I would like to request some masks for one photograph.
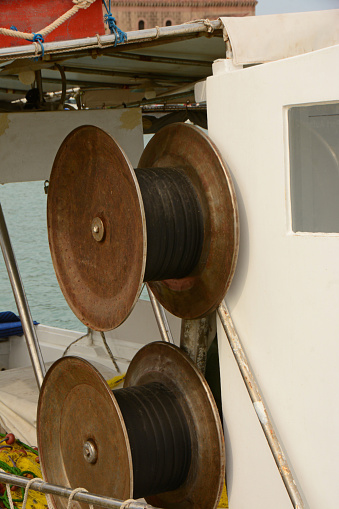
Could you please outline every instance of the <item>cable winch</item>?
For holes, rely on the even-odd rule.
[[[80,486],[93,493],[125,500],[131,498],[145,498],[149,504],[166,509],[180,509],[217,508],[225,477],[225,455],[222,428],[217,408],[207,382],[191,360],[176,346],[161,342],[148,344],[139,351],[130,363],[123,388],[112,391],[96,369],[87,361],[73,357],[65,357],[54,363],[45,377],[39,400],[37,423],[40,460],[45,478],[51,483],[63,486]],[[67,501],[55,496],[53,500],[56,509],[65,509]]]
[[[128,317],[139,296],[143,283],[147,282],[157,300],[171,313],[188,320],[203,318],[215,310],[223,298],[232,280],[238,253],[239,236],[237,202],[229,171],[213,143],[202,131],[188,124],[172,124],[159,131],[147,145],[135,170],[121,148],[109,134],[94,126],[83,126],[72,131],[61,145],[55,159],[50,179],[47,212],[49,240],[52,258],[59,284],[70,307],[83,323],[94,330],[105,331],[117,327]],[[169,343],[150,343],[137,352],[128,369],[123,389],[112,391],[96,369],[89,362],[73,357],[65,357],[54,363],[45,377],[39,399],[37,424],[41,464],[46,479],[55,485],[86,488],[89,492],[119,499],[142,498],[154,506],[166,509],[216,509],[225,478],[225,454],[221,422],[212,394],[203,375],[183,351]],[[56,509],[65,509],[65,503],[59,498],[54,498]]]
[[[81,126],[67,136],[56,155],[50,179],[47,214],[49,239],[53,263],[60,286],[69,305],[78,318],[87,326],[93,329],[103,331],[115,328],[127,318],[139,296],[143,282],[147,282],[158,300],[171,313],[186,319],[200,318],[214,311],[224,296],[232,280],[237,257],[239,237],[237,203],[229,171],[211,140],[199,129],[187,124],[172,124],[159,131],[150,141],[142,154],[138,167],[134,170],[125,153],[109,134],[94,126]]]

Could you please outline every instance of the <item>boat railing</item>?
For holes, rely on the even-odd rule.
[[[140,502],[135,500],[125,501],[113,498],[102,496],[85,491],[87,490],[80,491],[80,489],[73,490],[70,488],[60,486],[48,483],[40,479],[31,480],[27,478],[12,474],[0,471],[0,481],[8,486],[13,485],[26,489],[29,489],[43,493],[47,495],[52,495],[67,498],[91,505],[109,509],[122,508],[127,509],[159,509],[144,502]]]

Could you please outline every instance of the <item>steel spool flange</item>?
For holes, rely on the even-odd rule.
[[[48,372],[42,387],[38,403],[37,426],[40,461],[45,479],[51,483],[75,488],[80,486],[95,494],[122,499],[145,497],[148,503],[166,509],[216,509],[224,483],[225,469],[225,453],[221,422],[212,394],[204,378],[189,358],[177,347],[163,343],[151,343],[140,350],[129,365],[123,390],[112,391],[96,369],[88,362],[78,358],[66,357],[54,363]],[[166,453],[165,434],[168,422],[163,417],[163,401],[157,415],[145,408],[141,413],[140,406],[134,411],[128,401],[129,415],[119,405],[123,393],[139,391],[158,384],[166,390],[180,407],[188,430],[190,455],[188,467],[179,483],[175,475],[182,457],[179,449],[174,465],[161,465],[170,459]],[[152,436],[157,444],[154,454],[169,483],[178,483],[165,492],[148,494],[146,489],[159,482],[146,477],[151,470],[152,453],[143,457],[135,450],[147,437],[150,427]],[[68,502],[56,496],[52,501],[57,509],[64,509]],[[177,412],[172,419],[172,431],[167,437],[171,445],[171,436],[179,426]],[[141,481],[137,479],[139,470],[143,470]],[[138,494],[134,489],[139,482]],[[81,503],[74,502],[79,508]],[[151,401],[151,407],[157,405]],[[151,422],[148,415],[153,415]]]
[[[201,205],[204,225],[204,238],[200,258],[192,272],[183,277],[151,282],[149,284],[153,292],[161,304],[174,315],[184,319],[197,319],[208,315],[216,309],[224,297],[231,283],[235,270],[239,246],[239,225],[237,201],[233,184],[229,170],[215,145],[201,129],[184,123],[170,125],[160,130],[149,142],[142,155],[138,166],[144,168],[175,167],[183,169],[196,191]]]
[[[126,155],[109,134],[94,126],[82,126],[72,131],[66,138],[60,147],[53,165],[48,193],[47,210],[48,235],[53,264],[60,287],[70,307],[77,317],[88,327],[101,331],[113,329],[125,320],[133,308],[138,298],[142,286],[146,257],[146,226],[142,198],[134,171]]]
[[[62,144],[55,159],[50,179],[47,213],[49,241],[53,263],[59,284],[69,305],[78,318],[90,328],[103,331],[113,329],[122,323],[131,312],[139,296],[143,282],[148,281],[152,290],[163,306],[175,315],[187,319],[201,318],[216,309],[230,285],[234,272],[238,253],[239,235],[237,202],[229,171],[213,143],[199,128],[186,124],[173,124],[164,128],[155,135],[144,150],[138,168],[134,170],[126,155],[109,134],[93,126],[83,126],[70,133]],[[161,228],[149,239],[152,217],[146,217],[145,212],[148,208],[141,192],[141,174],[145,169],[156,174],[177,173],[181,180],[177,188],[183,187],[184,179],[191,190],[181,200],[183,204],[188,198],[191,202],[182,213],[183,222],[195,202],[197,207],[194,218],[184,226],[189,231],[192,224],[196,229],[195,235],[201,238],[191,256],[186,274],[179,270],[159,276],[159,280],[147,279],[147,261],[153,247],[161,236]],[[169,234],[172,243],[169,247],[175,251],[180,243],[186,241],[184,232],[176,239],[181,223],[179,214]],[[173,203],[176,197],[176,191],[172,191]],[[202,226],[199,232],[199,220]]]

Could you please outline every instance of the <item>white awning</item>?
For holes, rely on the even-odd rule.
[[[44,93],[57,92],[62,90],[61,65],[66,77],[66,88],[71,89],[77,87],[86,93],[86,107],[119,106],[137,104],[145,97],[143,104],[165,102],[175,99],[185,103],[188,99],[193,100],[194,83],[205,79],[212,74],[212,64],[217,59],[225,58],[225,43],[222,36],[222,24],[220,19],[208,22],[200,21],[174,26],[152,28],[128,33],[127,42],[114,46],[115,36],[110,34],[101,37],[99,42],[96,36],[76,40],[44,42],[45,55],[43,60],[34,61],[35,45],[30,44],[0,49],[0,111],[14,111],[7,104],[14,100],[25,97],[31,86],[26,82],[25,72],[34,77],[34,71],[41,71],[43,89]],[[97,102],[93,98],[92,90],[102,92],[102,98]]]
[[[224,39],[229,39],[232,47],[234,64],[239,65],[261,63],[278,60],[314,51],[339,44],[339,9],[325,11],[294,13],[236,18],[238,17],[222,17],[221,20],[224,26]]]

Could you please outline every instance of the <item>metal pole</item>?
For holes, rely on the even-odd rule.
[[[147,290],[149,295],[152,306],[154,313],[159,329],[161,335],[162,341],[174,344],[174,341],[169,325],[163,306],[158,302],[150,288],[147,282],[146,284]]]
[[[264,403],[261,393],[254,376],[249,366],[249,363],[244,351],[225,302],[223,301],[218,308],[218,313],[227,337],[241,373],[247,389],[260,422],[272,453],[292,503],[295,509],[304,509],[305,505],[292,474],[291,469],[277,437],[273,424]]]
[[[104,497],[87,492],[77,492],[72,499],[84,503],[96,505],[108,509],[120,508],[124,501],[107,497]],[[31,483],[30,489],[43,493],[69,498],[72,492],[72,489],[50,484],[40,480]],[[3,483],[18,486],[25,488],[29,481],[28,478],[10,474],[0,471],[0,481]],[[157,509],[157,508],[142,502],[133,501],[128,504],[129,509]]]
[[[199,22],[186,23],[179,25],[160,27],[128,32],[128,42],[123,44],[119,44],[119,53],[128,47],[130,43],[147,42],[154,39],[165,38],[167,39],[179,37],[185,37],[199,33],[222,29],[222,24],[221,20],[212,20],[207,23],[203,21]],[[95,46],[99,49],[106,46],[112,46],[115,42],[115,35],[108,35],[100,36],[100,44],[97,37],[90,37],[65,41],[48,42],[44,44],[45,54],[56,51],[69,51],[81,49],[91,48]],[[0,59],[5,58],[15,59],[21,56],[34,56],[36,51],[34,43],[26,45],[8,48],[0,48]]]
[[[8,232],[1,205],[0,203],[0,243],[3,255],[11,285],[21,321],[26,341],[39,390],[40,389],[46,372],[38,340],[31,315],[23,286]]]

